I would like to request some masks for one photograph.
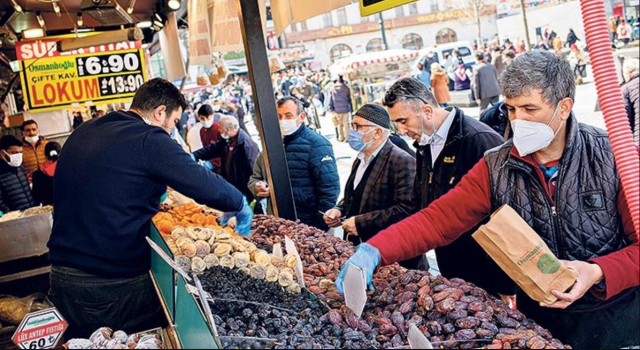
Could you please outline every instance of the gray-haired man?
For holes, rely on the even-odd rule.
[[[222,169],[220,175],[235,187],[247,197],[248,202],[252,201],[254,197],[247,185],[252,174],[254,164],[259,153],[258,147],[248,134],[243,130],[240,129],[238,121],[234,116],[224,116],[219,120],[220,132],[222,138],[212,145],[199,150],[193,153],[196,160],[205,160],[205,166],[209,165],[208,160],[215,158],[221,158]],[[211,165],[210,169],[214,169]]]
[[[441,198],[422,211],[382,232],[361,246],[345,267],[352,263],[363,268],[371,275],[379,263],[390,264],[447,244],[459,238],[462,234],[505,204],[510,204],[542,238],[564,265],[577,271],[579,275],[575,285],[568,291],[552,291],[559,300],[551,305],[537,304],[524,293],[518,292],[518,308],[526,315],[551,331],[556,338],[576,348],[621,348],[639,345],[639,253],[638,237],[623,195],[609,140],[604,131],[578,123],[572,112],[574,102],[575,84],[569,63],[550,53],[533,50],[516,58],[502,75],[502,87],[514,133],[513,139],[490,151],[447,196]],[[335,286],[342,287],[340,275]]]

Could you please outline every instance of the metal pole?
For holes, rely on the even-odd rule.
[[[525,34],[525,50],[530,52],[531,48],[531,43],[530,36],[528,28],[528,22],[526,13],[525,0],[520,0],[521,7],[521,11],[524,28]]]
[[[386,51],[389,47],[387,41],[385,26],[385,25],[382,12],[379,12],[379,22],[384,48]]]
[[[286,157],[278,119],[266,48],[265,38],[261,21],[259,0],[237,0],[238,12],[252,89],[256,115],[258,123],[257,127],[262,141],[265,165],[267,176],[267,181],[271,189],[271,198],[273,206],[273,211],[276,216],[290,220],[297,220]]]

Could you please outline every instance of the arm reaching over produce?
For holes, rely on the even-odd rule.
[[[221,220],[221,225],[226,226],[232,217],[236,217],[237,221],[236,230],[241,236],[248,237],[250,233],[251,226],[253,219],[253,211],[247,202],[246,198],[243,198],[243,206],[240,211],[232,212],[228,212],[224,214]]]

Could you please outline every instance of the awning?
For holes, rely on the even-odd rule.
[[[290,25],[294,23],[298,23],[303,21],[345,6],[358,1],[346,0],[271,0],[271,10],[277,36],[280,36],[286,29]]]
[[[398,62],[407,62],[419,57],[419,51],[400,49],[396,49],[394,50],[389,50],[355,55],[342,59],[335,63],[333,67],[330,69],[333,74],[342,74],[351,70],[356,70],[359,68],[376,64],[384,64]]]

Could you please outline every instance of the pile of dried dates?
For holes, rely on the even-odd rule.
[[[314,228],[269,216],[256,216],[252,227],[253,233],[250,240],[260,249],[270,250],[287,236],[295,242],[304,266],[305,280],[308,289],[333,308],[329,313],[320,317],[321,324],[328,322],[334,328],[350,334],[359,345],[366,339],[366,344],[379,348],[401,347],[408,343],[407,336],[410,325],[415,324],[437,348],[540,349],[570,348],[556,339],[546,330],[519,312],[509,308],[502,302],[490,296],[486,291],[462,280],[454,278],[449,280],[441,276],[435,277],[423,271],[407,270],[395,264],[378,269],[373,280],[375,291],[369,293],[369,298],[361,319],[357,318],[344,304],[342,296],[336,292],[333,283],[343,264],[356,251],[353,245]],[[341,347],[348,347],[346,342]]]

